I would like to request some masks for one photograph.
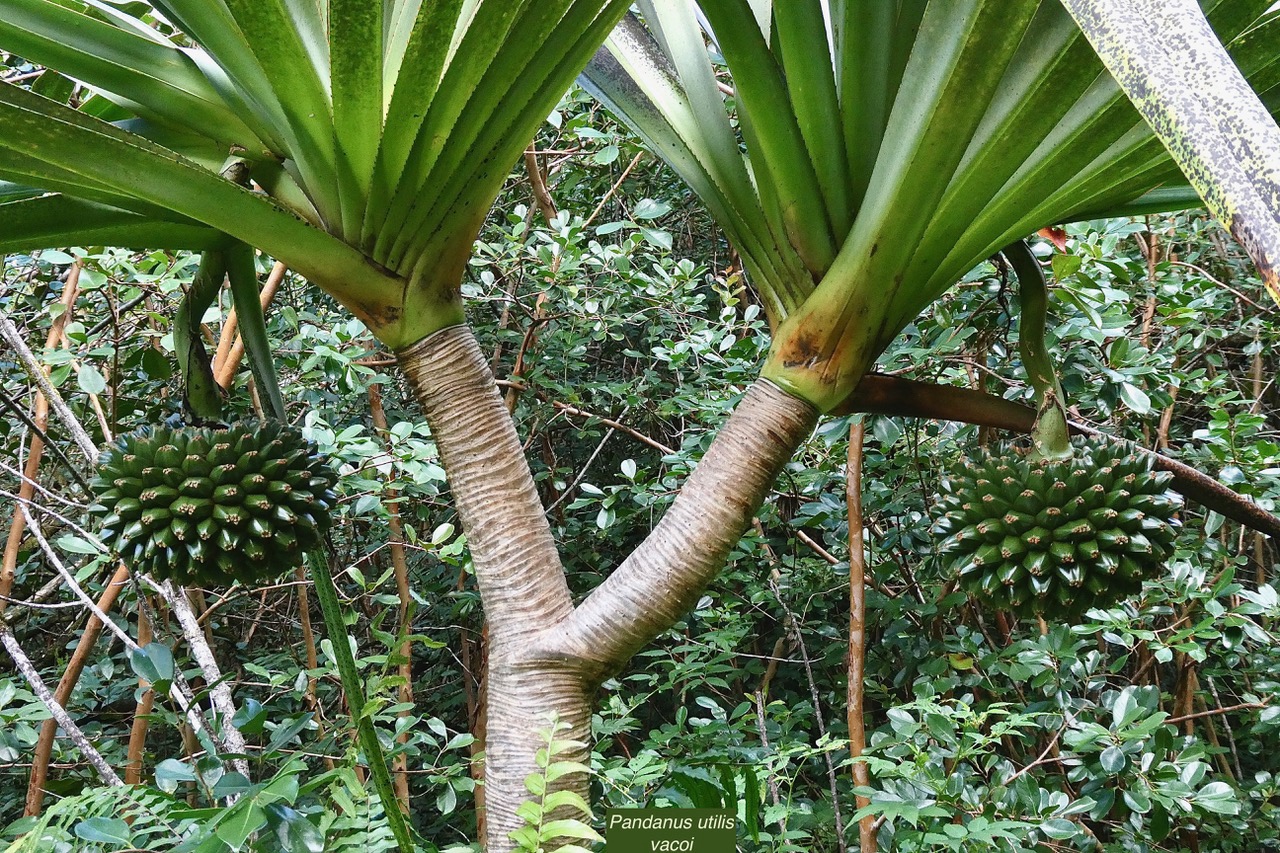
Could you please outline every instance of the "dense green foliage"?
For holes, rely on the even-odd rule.
[[[867,695],[871,812],[880,817],[884,850],[1280,850],[1280,728],[1274,546],[1190,504],[1166,570],[1121,604],[1087,611],[1078,624],[1016,619],[974,604],[956,585],[930,530],[941,515],[941,481],[961,460],[1005,438],[957,424],[872,417],[864,467],[870,564]],[[518,169],[474,251],[466,286],[473,321],[513,408],[576,592],[591,589],[652,526],[767,353],[768,327],[735,258],[682,187],[576,93],[568,97],[537,145],[559,215],[547,224]],[[849,418],[824,420],[696,610],[603,689],[596,718],[594,806],[738,804],[744,850],[838,850],[836,808],[846,825],[856,816],[844,725],[848,560],[844,465]],[[331,553],[372,715],[408,761],[415,828],[441,849],[474,841],[468,701],[474,698],[481,610],[427,425],[367,330],[315,290],[288,280],[267,316],[290,416],[340,470]],[[1271,387],[1275,338],[1255,275],[1215,225],[1192,215],[1070,226],[1065,253],[1037,244],[1053,271],[1050,340],[1067,399],[1080,419],[1173,454],[1270,506],[1280,492],[1280,450]],[[68,741],[58,740],[50,791],[75,799],[46,810],[45,830],[68,850],[170,849],[176,836],[213,837],[235,850],[391,850],[390,835],[364,782],[333,664],[331,637],[320,641],[318,666],[307,667],[296,584],[207,590],[214,648],[237,690],[237,722],[252,744],[252,782],[188,757],[172,706],[158,700],[147,741],[145,789],[105,792]],[[83,247],[7,258],[0,303],[37,350],[57,312],[61,280],[74,256],[85,263],[66,348],[43,353],[55,380],[96,439],[162,420],[179,406],[168,319],[197,259]],[[1009,309],[1007,270],[993,262],[977,269],[907,329],[878,365],[881,371],[1031,399],[1017,356],[1018,317]],[[122,767],[138,682],[148,663],[101,639],[68,706],[109,762]],[[92,595],[111,569],[82,529],[89,499],[62,459],[50,454],[41,467],[43,525]],[[18,818],[32,749],[44,712],[16,675],[0,674],[0,817]],[[73,607],[23,611],[13,628],[50,683],[61,673],[85,615]],[[408,625],[399,625],[387,525],[392,505],[404,519],[414,600]],[[14,491],[27,428],[10,413],[0,423],[5,489]],[[52,575],[34,539],[21,547],[15,598],[26,599]],[[400,706],[397,651],[406,638],[413,644],[413,707]],[[26,380],[6,355],[0,361],[3,396],[25,409]],[[156,639],[196,676],[174,629],[158,624]],[[252,416],[247,372],[242,370],[228,415]],[[370,416],[370,387],[380,389],[391,428],[380,436]],[[78,461],[55,417],[50,436],[75,465]],[[204,317],[216,332],[229,304],[224,296]],[[116,609],[136,627],[135,591]]]

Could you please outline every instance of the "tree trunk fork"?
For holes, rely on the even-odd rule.
[[[452,326],[398,352],[398,360],[430,424],[467,538],[490,631],[489,701],[486,752],[486,849],[491,853],[513,850],[508,834],[524,824],[515,811],[527,795],[522,781],[536,769],[535,756],[553,716],[570,725],[564,737],[588,742],[593,693],[605,677],[621,669],[634,653],[682,618],[718,573],[782,468],[816,425],[818,410],[763,379],[753,384],[656,528],[577,608],[572,603],[560,557],[511,418],[501,399],[488,364],[468,326]],[[586,795],[587,779],[570,776],[558,783]],[[586,762],[587,755],[564,755],[565,759]]]

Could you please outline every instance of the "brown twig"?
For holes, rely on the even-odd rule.
[[[762,745],[767,752],[770,748],[764,711],[765,704],[764,693],[758,689],[755,694],[755,704],[757,728]],[[776,776],[773,772],[766,770],[766,783],[775,806],[780,806],[782,801],[780,789]],[[785,835],[787,822],[785,812],[780,821],[780,829]]]
[[[770,686],[776,674],[779,664],[784,658],[784,654],[789,632],[784,624],[784,629],[775,642],[762,677],[758,691],[762,697],[767,698]],[[752,520],[752,527],[761,540],[761,548],[771,566],[777,566],[779,561],[774,549],[769,545],[765,531],[759,518],[755,516]]]
[[[600,213],[604,207],[615,194],[627,178],[643,157],[645,152],[641,151],[636,154],[617,180],[585,221],[584,227],[588,226]]]
[[[1164,723],[1175,725],[1200,718],[1230,713],[1243,710],[1253,710],[1268,707],[1269,703],[1265,702],[1248,702],[1226,707],[1219,707],[1197,712],[1184,714],[1179,716],[1167,718]]]
[[[813,670],[812,661],[807,651],[800,622],[785,601],[780,584],[781,574],[776,567],[771,570],[769,578],[769,587],[784,613],[784,625],[790,632],[801,659],[814,709],[816,727],[820,738],[826,736],[826,727],[821,700]],[[833,761],[830,752],[823,752],[832,799],[833,816],[838,830],[836,841],[838,849],[843,853],[847,848],[843,835],[843,825],[837,791],[837,780]]]
[[[155,694],[149,683],[140,678],[138,682],[142,692],[137,700],[133,717],[128,745],[125,772],[125,782],[130,785],[141,784],[142,775],[146,737],[149,725],[149,715],[153,709]],[[138,644],[144,647],[152,639],[152,627],[144,609],[139,608],[138,617]]]
[[[613,434],[617,431],[614,427],[610,427],[602,438],[593,452],[574,478],[557,498],[545,510],[547,514],[551,513],[573,493],[581,483]],[[630,408],[629,404],[620,416],[624,416]]]
[[[1000,787],[1007,787],[1030,770],[1049,762],[1059,760],[1056,747],[1064,729],[1059,729],[1054,734],[1044,749],[1035,760],[1018,770],[1002,783]]]
[[[40,464],[46,443],[49,415],[49,402],[44,394],[37,390],[32,415],[34,431],[30,438],[28,452],[18,493],[21,501],[33,499]],[[0,614],[7,608],[8,598],[12,592],[18,557],[25,528],[25,519],[15,505],[3,556],[0,560]],[[62,339],[63,330],[73,311],[78,289],[80,265],[77,261],[71,267],[66,277],[60,302],[64,310],[53,320],[46,339],[46,349],[53,347]]]
[[[39,359],[32,352],[18,329],[6,314],[0,313],[0,336],[11,348],[17,357],[18,362],[31,381],[47,399],[53,413],[58,415],[80,451],[90,462],[96,464],[99,453],[97,446],[51,381]]]
[[[1227,734],[1228,742],[1235,769],[1235,774],[1234,778],[1239,779],[1244,777],[1244,772],[1240,761],[1238,747],[1230,721],[1224,715],[1223,726]],[[1206,676],[1206,680],[1217,706],[1221,708],[1221,700],[1216,685],[1212,676]]]
[[[534,313],[524,334],[511,371],[513,379],[520,377],[524,373],[526,357],[536,345],[542,328],[548,321],[545,306],[548,296],[544,290],[536,296]],[[521,394],[525,389],[521,384],[512,384],[507,389],[505,400],[509,412],[514,414]],[[559,255],[553,262],[553,271],[559,264]]]
[[[223,389],[230,388],[244,354],[244,340],[236,333],[238,321],[234,308],[229,313],[221,334],[212,364],[215,380]],[[260,302],[262,310],[266,310],[283,281],[287,268],[283,263],[276,261],[260,294]]]
[[[299,565],[295,571],[299,613],[306,665],[308,670],[313,673],[318,667],[318,656],[309,607],[308,581],[305,566]],[[317,723],[317,738],[323,740],[326,732],[317,695],[317,677],[309,674],[304,694],[304,700]],[[325,756],[326,769],[333,770],[336,766],[332,757]]]
[[[115,786],[122,786],[123,782],[71,718],[62,704],[58,702],[44,683],[34,665],[17,640],[8,624],[0,621],[0,641],[38,699],[50,713],[57,726],[60,726],[106,783]]]
[[[826,549],[801,527],[794,530],[797,540],[804,544],[831,566],[838,565],[841,561]],[[864,577],[865,584],[870,586],[878,592],[890,598],[894,597],[892,592],[879,585],[872,577]]]
[[[595,419],[606,426],[625,434],[665,455],[675,455],[678,451],[643,433],[616,420],[611,419],[561,401],[549,400],[550,404],[556,409],[568,415]],[[500,387],[512,388],[517,387],[523,390],[527,390],[529,386],[525,383],[507,380],[499,380],[495,383]],[[545,395],[537,393],[539,399],[546,399]]]
[[[33,756],[23,816],[33,816],[41,813],[49,764],[55,739],[61,721],[53,717],[43,723]],[[52,696],[58,705],[65,708],[104,626],[98,615],[93,612],[87,620],[83,632]],[[104,613],[111,608],[127,582],[129,571],[122,565],[116,570],[97,602],[98,609]]]
[[[548,188],[535,151],[530,147],[524,153],[524,162],[531,184],[535,201],[544,219],[548,225],[559,215]]]
[[[849,528],[849,578],[850,604],[847,676],[847,701],[846,712],[850,743],[850,754],[853,759],[852,773],[855,786],[866,788],[872,784],[867,762],[858,760],[865,753],[866,743],[864,700],[865,690],[866,618],[865,580],[867,571],[862,501],[862,475],[865,423],[860,421],[850,427],[846,466],[846,494]],[[874,826],[874,816],[866,815],[859,822],[860,850],[864,853],[877,853],[878,841]],[[871,801],[860,793],[856,798],[857,809],[865,808]]]

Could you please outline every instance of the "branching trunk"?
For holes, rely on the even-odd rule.
[[[650,535],[577,609],[565,627],[562,643],[586,659],[595,660],[606,670],[617,669],[654,638],[681,619],[723,567],[730,550],[737,543],[786,462],[815,426],[818,414],[812,406],[762,379],[750,388],[672,504]]]
[[[718,572],[796,447],[810,434],[818,415],[812,406],[763,381],[750,389],[654,532],[577,609],[573,607],[557,550],[511,418],[497,391],[490,368],[468,328],[452,326],[399,353],[399,361],[430,423],[467,539],[489,626],[488,702],[485,781],[486,849],[491,853],[513,850],[508,834],[524,825],[516,810],[528,796],[523,779],[536,771],[535,755],[553,718],[568,725],[560,737],[589,742],[593,692],[605,676],[620,669],[638,650],[683,617]],[[574,789],[585,796],[587,779],[569,776],[553,787]],[[588,756],[569,754],[560,757],[584,762]]]

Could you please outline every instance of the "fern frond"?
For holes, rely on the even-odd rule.
[[[104,817],[117,818],[128,823],[135,847],[154,849],[167,843],[177,843],[192,831],[196,823],[186,803],[153,788],[138,785],[118,787],[112,786],[90,788],[75,796],[64,798],[48,808],[34,828],[8,846],[4,853],[39,853],[67,849],[83,853],[97,853],[109,848],[82,839],[75,834],[75,827],[83,821]]]
[[[320,828],[326,838],[325,853],[385,853],[397,850],[396,840],[381,804],[358,780],[353,773],[338,773],[338,779],[329,789],[329,795],[342,812],[327,809]]]

